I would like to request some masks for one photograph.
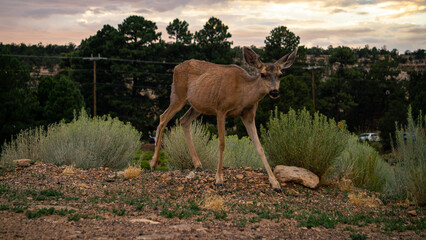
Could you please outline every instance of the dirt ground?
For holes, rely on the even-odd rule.
[[[224,169],[225,187],[217,188],[214,184],[214,172],[207,170],[199,171],[142,172],[140,177],[127,179],[119,172],[114,172],[107,169],[74,169],[37,162],[28,167],[20,168],[13,172],[0,172],[0,239],[425,239],[425,208],[415,206],[407,202],[396,201],[377,194],[354,188],[343,190],[337,186],[323,186],[314,190],[290,183],[283,187],[283,193],[276,193],[269,187],[267,174],[261,170],[245,169]]]

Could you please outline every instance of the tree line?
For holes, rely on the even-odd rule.
[[[166,28],[170,41],[164,40],[155,23],[140,16],[129,16],[116,28],[108,24],[78,45],[71,44],[62,46],[50,45],[0,44],[0,100],[2,106],[0,112],[0,141],[10,140],[11,136],[26,128],[54,123],[62,120],[71,121],[74,110],[85,107],[89,112],[93,112],[93,62],[83,59],[92,56],[100,56],[107,59],[96,61],[97,115],[107,114],[133,124],[147,136],[155,130],[159,115],[168,107],[173,67],[185,60],[193,58],[221,64],[237,64],[249,69],[243,65],[241,47],[232,47],[231,34],[227,25],[217,18],[211,17],[199,31],[191,34],[187,21],[174,19]],[[286,70],[280,86],[281,98],[274,100],[266,98],[260,102],[256,120],[258,126],[265,125],[271,111],[276,108],[285,113],[291,108],[317,111],[337,120],[345,120],[350,130],[355,132],[379,130],[389,148],[389,134],[395,131],[395,121],[405,123],[407,106],[412,105],[414,112],[425,111],[426,102],[424,70],[408,72],[406,78],[401,80],[399,66],[408,62],[425,59],[424,49],[400,54],[397,49],[390,50],[367,47],[355,49],[343,46],[324,48],[299,46],[300,38],[284,26],[277,26],[264,39],[265,47],[252,47],[265,63],[274,61],[298,47],[298,57],[292,68]],[[240,120],[229,118],[226,125],[239,135],[245,134]],[[33,73],[42,66],[50,69],[59,66],[59,71],[53,76],[41,76]],[[308,56],[318,57],[326,55],[325,61],[308,61]],[[203,117],[205,122],[214,122],[215,118]],[[313,69],[308,67],[320,63],[321,68]],[[316,103],[314,107],[312,92],[314,86]]]

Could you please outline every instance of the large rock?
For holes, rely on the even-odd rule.
[[[31,159],[16,159],[18,160],[13,160],[13,161],[16,165],[18,167],[29,167],[31,162]]]
[[[289,181],[298,183],[313,189],[317,187],[319,183],[319,177],[310,171],[306,169],[293,166],[289,166],[279,165],[274,168],[274,173],[278,181],[282,183],[289,182]]]

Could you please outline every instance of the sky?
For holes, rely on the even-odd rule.
[[[330,45],[336,46],[363,47],[367,45],[381,48],[385,45],[388,50],[397,49],[401,53],[409,50],[426,49],[426,0],[396,1],[374,0],[345,0],[341,1],[329,0],[318,1],[314,0],[202,0],[74,0],[0,0],[0,43],[49,44],[63,44],[74,43],[78,46],[82,40],[94,35],[107,23],[116,28],[127,16],[138,15],[155,22],[165,41],[170,41],[165,27],[176,18],[187,21],[191,32],[199,31],[211,16],[221,19],[225,25],[229,26],[229,31],[232,35],[233,46],[264,46],[264,40],[276,26],[285,26],[300,37],[300,44],[308,47],[317,46],[326,48]]]

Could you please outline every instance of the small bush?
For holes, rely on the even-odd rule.
[[[426,199],[426,137],[425,133],[426,121],[426,117],[423,117],[421,111],[417,119],[417,124],[413,119],[410,106],[408,111],[408,115],[405,138],[403,128],[396,126],[396,147],[393,151],[396,160],[395,173],[395,179],[392,183],[392,185],[389,190],[391,194],[403,196],[413,196],[416,201],[419,205],[426,205]]]
[[[337,123],[333,120],[321,114],[317,113],[312,117],[306,109],[297,112],[292,109],[286,114],[280,113],[276,110],[271,116],[267,124],[267,128],[261,127],[261,133],[263,145],[266,153],[272,166],[283,165],[296,166],[306,168],[321,177],[328,171],[332,165],[335,158],[340,155],[347,143],[348,135],[345,124],[341,122]]]
[[[194,168],[185,137],[182,128],[176,120],[176,125],[164,134],[164,138],[162,143],[166,154],[166,164],[169,169],[175,170],[190,169]],[[198,156],[204,168],[209,169],[214,169],[217,161],[217,156],[218,146],[212,142],[210,133],[204,125],[199,121],[194,121],[191,125],[191,135]]]
[[[72,165],[68,166],[66,166],[62,173],[63,174],[67,175],[71,175],[75,173],[75,167]]]
[[[363,234],[354,233],[350,234],[350,238],[353,240],[365,240],[367,239],[367,235]]]
[[[20,159],[30,159],[35,160],[39,159],[39,155],[42,144],[43,145],[46,135],[46,133],[42,127],[40,127],[33,129],[29,129],[21,131],[9,144],[4,143],[0,158],[0,168],[5,168],[11,170],[15,168],[15,163],[14,165],[13,160]]]
[[[223,166],[230,167],[252,167],[253,169],[262,168],[263,164],[254,147],[251,141],[248,137],[242,137],[240,140],[237,135],[225,136],[226,146],[224,151],[223,162]]]
[[[129,124],[124,124],[116,118],[114,119],[109,116],[90,118],[83,109],[79,116],[75,116],[72,122],[53,125],[49,127],[47,136],[43,145],[41,156],[43,161],[61,165],[69,165],[74,164],[76,167],[85,168],[107,167],[115,169],[122,169],[127,165],[129,160],[135,155],[140,146],[140,133]]]
[[[237,136],[233,135],[225,137],[225,148],[223,156],[223,166],[230,167],[243,167],[262,168],[263,165],[251,141],[247,136],[240,139]],[[169,131],[164,134],[163,145],[166,157],[166,165],[171,169],[193,169],[193,163],[190,155],[185,137],[181,126],[176,121],[176,126],[172,127]],[[194,121],[191,126],[191,134],[196,150],[198,156],[204,168],[209,169],[216,169],[217,163],[219,156],[218,138],[214,135],[212,135],[206,126],[201,123],[201,121]]]
[[[84,168],[108,167],[114,169],[121,169],[127,166],[129,160],[133,158],[140,146],[140,140],[141,134],[129,124],[124,124],[116,118],[114,119],[109,116],[90,118],[83,108],[79,116],[75,116],[72,122],[68,123],[63,122],[49,126],[46,132],[39,128],[32,130],[23,131],[9,144],[4,145],[0,161],[0,166],[11,167],[13,159],[25,158],[38,159],[59,165],[73,165],[77,167]]]
[[[222,211],[226,209],[226,205],[225,201],[223,197],[218,195],[211,195],[204,198],[201,208],[209,210]]]
[[[124,177],[128,179],[132,178],[136,178],[140,176],[141,176],[141,169],[140,167],[132,166],[129,165],[124,171]]]
[[[354,186],[380,192],[383,191],[386,184],[393,176],[393,172],[389,165],[380,157],[378,152],[367,143],[359,142],[357,136],[351,136],[345,149],[335,161],[333,165],[333,173],[339,180],[343,177],[351,180]]]

